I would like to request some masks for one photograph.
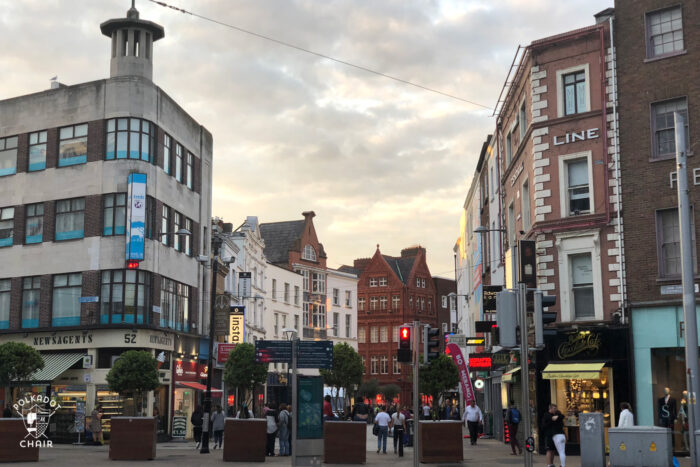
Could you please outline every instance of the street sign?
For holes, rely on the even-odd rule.
[[[99,302],[99,297],[97,296],[86,296],[84,297],[79,297],[79,303],[95,303]]]
[[[466,336],[463,334],[453,334],[449,336],[449,342],[447,343],[452,343],[462,347],[466,346]]]
[[[483,311],[486,313],[496,313],[496,294],[501,291],[503,287],[499,285],[484,285],[483,288]]]
[[[291,341],[279,340],[255,340],[255,354],[256,362],[261,363],[291,363],[292,349]]]
[[[297,416],[292,418],[297,420],[297,439],[318,439],[323,438],[323,423],[322,419],[323,399],[323,382],[321,376],[303,376],[298,379],[298,407],[295,412]]]
[[[251,272],[240,272],[239,275],[238,293],[239,297],[251,297]]]
[[[333,341],[299,341],[297,347],[297,368],[325,368],[329,369],[333,367]]]

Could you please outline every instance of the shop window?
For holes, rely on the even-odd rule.
[[[595,318],[593,286],[592,261],[591,253],[584,254],[570,255],[569,258],[572,282],[572,291],[574,307],[574,315],[576,319]]]
[[[125,233],[126,215],[126,193],[116,193],[114,194],[105,194],[103,200],[103,236],[124,235]]]
[[[148,323],[148,312],[150,308],[151,294],[151,276],[149,272],[130,270],[116,270],[114,271],[103,271],[101,278],[100,319],[101,324],[116,324],[125,323],[132,324],[136,323],[140,324]]]
[[[690,148],[689,141],[688,108],[687,97],[654,103],[651,105],[652,121],[652,132],[653,142],[652,159],[663,159],[674,158],[676,150],[675,137],[675,120],[674,113],[679,112],[685,127],[685,147],[687,152]]]
[[[82,124],[61,128],[59,132],[59,150],[58,167],[70,166],[72,165],[83,164],[87,162],[87,156],[88,124]]]
[[[0,247],[11,246],[13,245],[14,217],[14,207],[7,207],[5,208],[0,208]]]
[[[96,393],[96,404],[101,405],[103,410],[102,423],[103,432],[108,433],[111,431],[111,417],[120,416],[125,413],[125,406],[128,401],[118,393],[112,392],[107,388],[109,387],[98,385]]]
[[[43,203],[32,204],[27,205],[25,211],[25,244],[41,243],[43,240],[43,221],[44,207]]]
[[[654,425],[671,428],[673,435],[674,451],[689,451],[689,444],[688,418],[689,414],[688,405],[688,392],[686,386],[686,370],[684,348],[651,348],[652,401],[637,402],[652,405],[654,413]]]
[[[136,118],[119,118],[107,120],[106,149],[106,153],[105,157],[107,160],[120,159],[138,159],[150,162],[152,152],[154,127],[150,122]]]
[[[41,278],[37,276],[38,277],[27,277],[23,279],[22,306],[22,313],[21,328],[35,328],[39,326],[39,312],[41,285]]]
[[[0,138],[0,176],[12,175],[16,173],[17,163],[17,154],[18,136],[13,136],[15,137]]]
[[[11,286],[11,279],[2,279],[0,282],[0,329],[8,329],[9,327],[10,306]]]
[[[47,135],[47,131],[42,131],[38,132],[34,132],[29,134],[29,157],[28,170],[29,172],[43,170],[46,168]]]
[[[671,8],[651,12],[646,14],[646,25],[647,57],[650,58],[673,54],[684,51],[684,46],[682,16],[682,11],[681,6],[675,6]]]
[[[84,222],[85,198],[75,198],[73,199],[56,201],[56,219],[55,240],[58,241],[82,238],[84,237]]]
[[[55,275],[53,279],[52,318],[52,326],[76,326],[80,325],[80,305],[79,300],[82,290],[82,277],[81,273],[67,274]]]

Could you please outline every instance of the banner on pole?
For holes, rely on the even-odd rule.
[[[472,400],[476,401],[472,384],[469,375],[469,369],[461,350],[456,344],[451,343],[447,345],[450,355],[458,368],[462,389],[464,396],[465,402],[468,406]]]

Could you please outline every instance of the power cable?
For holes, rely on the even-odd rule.
[[[493,110],[493,108],[438,90],[416,83],[406,80],[359,65],[343,60],[339,59],[317,52],[277,39],[258,33],[205,16],[177,7],[168,4],[158,0],[148,0],[151,2],[164,7],[208,21],[263,39],[322,58],[380,76],[408,85],[427,91],[460,101],[489,110]]]

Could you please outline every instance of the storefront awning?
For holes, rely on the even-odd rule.
[[[200,384],[202,383],[192,382],[186,382],[180,381],[176,383],[179,386],[185,386],[194,389],[204,391],[206,391],[206,385]],[[216,392],[221,393],[222,391],[223,390],[219,389],[212,387],[210,392]]]
[[[84,352],[70,352],[72,353],[41,354],[44,361],[44,368],[35,372],[29,377],[29,381],[33,384],[40,383],[50,384],[59,376],[77,362],[81,360],[85,354]]]
[[[519,372],[520,371],[520,367],[515,367],[501,376],[501,382],[511,383],[513,380],[515,373]]]
[[[551,363],[542,371],[542,379],[596,379],[600,373],[606,362],[596,362],[594,363]]]

